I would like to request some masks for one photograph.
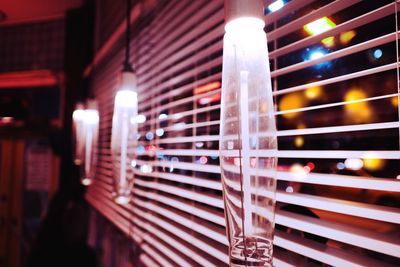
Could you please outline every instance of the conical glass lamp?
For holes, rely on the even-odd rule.
[[[83,157],[84,159],[84,148],[85,144],[84,127],[84,123],[85,111],[84,106],[82,103],[78,103],[74,111],[72,116],[73,118],[73,146],[74,150],[73,155],[73,160],[75,165],[80,165],[84,162]]]
[[[129,203],[134,176],[131,164],[134,159],[134,151],[136,143],[138,103],[136,88],[136,78],[133,72],[126,71],[122,73],[121,86],[115,97],[111,141],[111,151],[113,163],[114,179],[114,198],[116,203],[121,204],[125,204]]]
[[[120,87],[115,96],[111,141],[111,151],[113,164],[114,178],[114,190],[113,194],[115,202],[119,204],[124,205],[129,203],[134,180],[133,166],[134,162],[134,152],[136,144],[138,108],[137,80],[133,69],[130,63],[130,44],[131,22],[131,0],[127,0],[126,19],[126,27],[125,58],[121,78]]]
[[[276,156],[277,144],[272,92],[266,35],[264,29],[263,5],[261,0],[225,0],[226,21],[223,50],[222,84],[220,139],[220,161],[222,176],[225,210],[226,227],[229,243],[230,266],[272,266],[272,261],[276,181],[275,176],[277,160]]]
[[[81,179],[81,183],[86,186],[92,184],[94,178],[96,173],[97,157],[98,137],[99,133],[99,115],[96,102],[93,100],[89,100],[87,106],[84,116],[84,132],[85,140],[84,157],[84,161]]]

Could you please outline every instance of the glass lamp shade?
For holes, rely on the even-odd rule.
[[[111,151],[113,164],[114,178],[114,196],[115,202],[122,205],[129,203],[134,176],[133,172],[133,168],[131,165],[135,155],[134,153],[136,144],[137,125],[138,103],[138,98],[136,90],[136,78],[132,72],[124,72],[122,75],[121,89],[117,93],[115,97],[113,119],[112,124],[111,147]]]
[[[241,4],[229,2],[228,6],[229,19],[225,27],[223,51],[222,86],[220,140],[220,160],[224,197],[226,226],[229,243],[230,266],[272,266],[272,258],[276,181],[275,176],[277,161],[276,155],[277,145],[276,130],[268,55],[266,34],[263,30],[264,22],[260,17],[252,15],[259,4],[256,0],[237,1]],[[234,7],[240,7],[246,2],[250,7],[238,9]],[[241,10],[247,11],[245,16],[240,16]],[[261,4],[259,13],[263,10]]]
[[[97,157],[98,138],[99,130],[99,115],[98,110],[94,107],[96,106],[94,102],[91,102],[88,106],[89,108],[85,110],[84,123],[84,135],[85,139],[84,152],[84,156],[83,173],[81,177],[81,183],[86,186],[90,185],[92,183],[96,173]]]
[[[84,126],[84,122],[85,112],[84,107],[82,103],[78,103],[80,104],[77,104],[72,116],[73,118],[73,146],[74,150],[73,159],[75,165],[80,165],[85,161],[83,160],[84,154],[85,143]]]

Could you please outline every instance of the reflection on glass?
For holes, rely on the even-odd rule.
[[[276,182],[274,178],[277,160],[274,153],[277,149],[276,130],[273,107],[266,35],[263,30],[264,22],[259,15],[262,8],[259,1],[228,1],[226,7],[228,11],[228,22],[225,27],[223,54],[222,92],[220,136],[220,162],[222,174],[227,231],[230,247],[229,253],[231,266],[272,266],[272,245],[274,225],[274,215]]]

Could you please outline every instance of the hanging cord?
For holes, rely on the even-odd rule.
[[[123,70],[124,71],[134,72],[131,64],[130,63],[130,49],[131,29],[131,14],[132,4],[132,0],[127,0],[126,17],[126,33],[125,54],[125,58]]]

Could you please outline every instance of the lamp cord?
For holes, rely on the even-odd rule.
[[[131,29],[131,16],[132,0],[127,0],[126,17],[126,35],[125,52],[124,71],[128,71],[133,72],[133,69],[131,64],[130,63],[130,49]]]

